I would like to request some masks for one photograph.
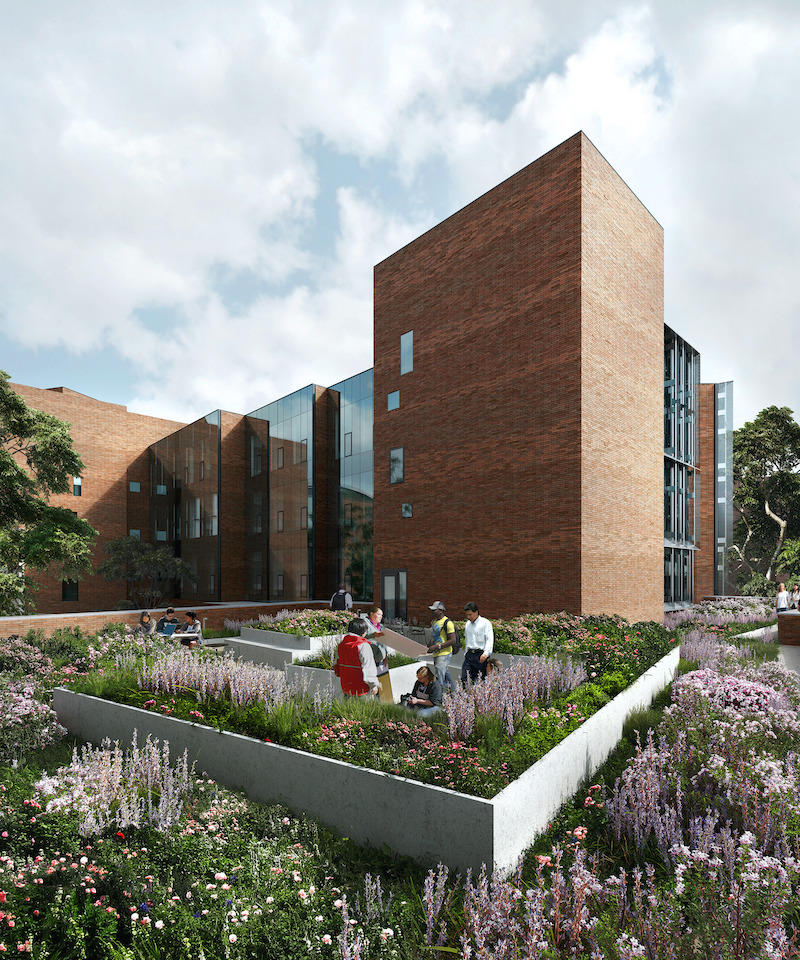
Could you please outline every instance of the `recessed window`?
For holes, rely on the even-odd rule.
[[[199,475],[200,480],[204,480],[205,468],[204,461],[201,461],[199,465]]]
[[[400,483],[404,481],[404,448],[395,448],[390,451],[390,484]]]
[[[307,462],[308,443],[307,439],[302,439],[300,446],[300,462]]]
[[[389,393],[387,397],[387,410],[392,411],[398,409],[400,405],[400,391],[395,391]]]
[[[157,542],[166,542],[167,538],[167,530],[156,530],[156,538]]]
[[[300,528],[304,530],[308,528],[308,510],[307,506],[300,507]]]
[[[189,469],[187,465],[185,468],[184,466],[184,484],[188,486],[189,480]]]
[[[352,526],[353,522],[353,517],[352,506],[351,502],[344,505],[343,514],[343,522],[345,526]]]
[[[344,456],[348,457],[352,455],[352,432],[347,432],[344,436]]]
[[[411,372],[413,369],[413,331],[409,331],[401,336],[400,343],[400,351],[401,355],[400,362],[400,371],[401,375]]]
[[[156,489],[156,495],[167,495],[167,488],[166,484],[157,484]]]
[[[284,447],[277,447],[277,469],[282,469],[284,466]]]
[[[129,481],[129,492],[136,493],[141,492],[141,483],[137,481]]]
[[[208,585],[209,592],[213,592],[215,589],[215,574],[209,574],[209,587]]]
[[[73,496],[82,496],[82,481],[81,477],[77,476],[73,478]]]
[[[262,531],[262,515],[258,514],[255,518],[253,532],[259,535]]]
[[[255,575],[254,584],[254,589],[258,592],[262,591],[263,587],[263,575],[259,573]]]
[[[73,602],[78,600],[78,582],[70,580],[66,580],[62,582],[62,601],[68,601]]]
[[[300,594],[303,598],[308,596],[308,574],[301,574],[300,581]]]
[[[141,539],[141,533],[140,529],[129,529],[129,536],[137,539]]]
[[[401,509],[401,516],[404,518],[410,518],[413,516],[413,512],[412,503],[403,503]]]
[[[279,573],[276,577],[276,589],[277,593],[282,594],[284,590],[284,575]]]
[[[284,511],[282,510],[277,511],[276,527],[278,532],[282,532],[284,529]]]

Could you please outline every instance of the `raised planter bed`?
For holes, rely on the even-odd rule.
[[[646,707],[674,676],[680,652],[676,648],[493,799],[487,800],[272,744],[57,688],[54,692],[54,707],[62,724],[73,734],[98,745],[106,737],[127,747],[136,728],[140,744],[148,734],[169,742],[174,757],[185,749],[200,770],[231,788],[244,790],[251,798],[264,802],[280,802],[323,822],[362,845],[379,848],[385,843],[393,850],[431,864],[441,861],[456,869],[479,868],[483,863],[507,872],[564,803],[598,769],[620,740],[624,721],[632,711]]]
[[[332,671],[319,668],[307,667],[299,664],[287,663],[284,668],[287,680],[298,680],[304,683],[306,691],[312,696],[319,688],[323,691],[330,691],[333,696],[338,699],[343,697],[339,679]],[[395,703],[399,703],[401,693],[411,693],[420,663],[413,663],[389,669],[389,671]]]

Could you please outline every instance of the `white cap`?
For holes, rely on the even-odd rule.
[[[429,607],[430,610],[438,610],[445,611],[445,606],[442,602],[437,600],[432,604]]]

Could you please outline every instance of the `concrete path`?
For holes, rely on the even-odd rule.
[[[781,645],[779,651],[779,659],[786,667],[800,674],[800,646],[794,645]]]

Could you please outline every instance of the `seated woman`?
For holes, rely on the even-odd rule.
[[[135,634],[140,635],[153,636],[156,631],[156,625],[150,616],[149,612],[143,611],[140,616],[140,619],[134,631]]]
[[[417,678],[411,693],[405,700],[406,705],[415,710],[419,716],[430,716],[440,712],[441,708],[443,692],[441,683],[427,665],[422,665],[417,672]]]
[[[173,638],[178,639],[181,644],[191,648],[202,644],[202,627],[201,622],[197,619],[194,611],[187,611],[185,614],[185,621],[181,628],[180,632],[173,633]]]

